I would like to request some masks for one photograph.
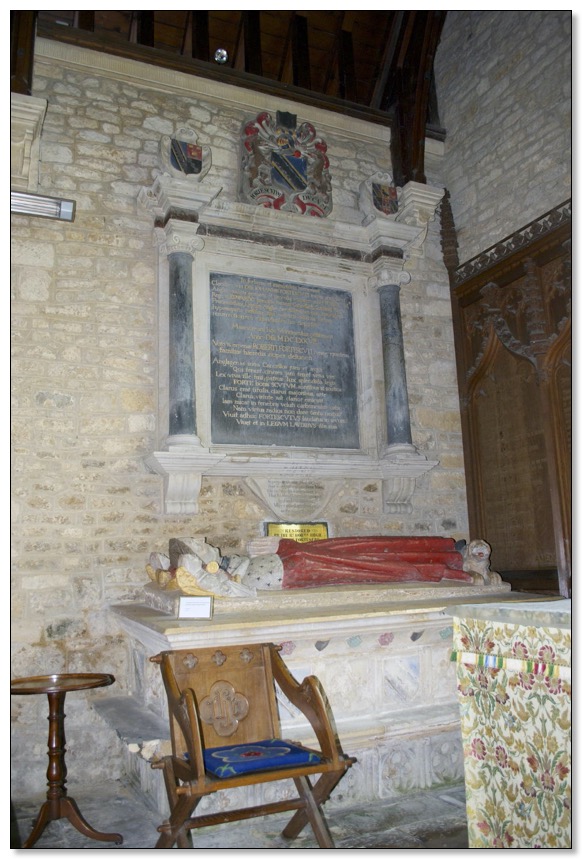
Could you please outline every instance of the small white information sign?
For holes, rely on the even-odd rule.
[[[178,616],[179,619],[211,619],[213,614],[213,596],[180,596]]]

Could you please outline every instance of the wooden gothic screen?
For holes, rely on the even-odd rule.
[[[572,364],[571,333],[571,211],[570,200],[461,266],[455,265],[456,245],[447,197],[442,211],[443,249],[450,273],[463,430],[471,538],[483,537],[492,545],[492,566],[519,590],[552,591],[569,598],[571,591],[571,390]]]

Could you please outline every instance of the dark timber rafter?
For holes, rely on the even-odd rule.
[[[216,12],[212,11],[168,12],[121,12],[117,11],[37,12],[11,11],[11,91],[27,95],[31,92],[35,34],[76,45],[260,91],[274,98],[286,98],[392,127],[392,162],[396,182],[401,185],[411,180],[425,183],[424,144],[427,134],[443,138],[444,132],[439,127],[433,83],[433,62],[446,15],[445,11],[343,12],[308,11],[304,12]],[[217,46],[227,49],[229,59],[223,66],[213,61]]]

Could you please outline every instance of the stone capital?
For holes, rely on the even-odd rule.
[[[177,221],[171,219],[163,228],[159,228],[155,231],[160,251],[167,256],[172,253],[179,252],[188,253],[193,257],[197,251],[203,250],[205,244],[204,239],[196,235],[199,225]]]
[[[408,284],[411,280],[411,276],[408,271],[391,269],[387,268],[382,268],[375,272],[373,276],[369,278],[368,283],[371,289],[378,291],[384,286],[395,285],[399,286]]]

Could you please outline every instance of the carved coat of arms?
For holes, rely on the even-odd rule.
[[[193,130],[186,128],[181,128],[178,133],[180,137],[173,138],[169,136],[163,136],[160,146],[160,153],[163,166],[166,172],[173,176],[198,181],[204,177],[211,167],[211,149],[207,146],[199,146],[197,140],[197,135]]]
[[[314,126],[306,121],[297,127],[296,116],[290,113],[277,111],[275,121],[268,112],[260,113],[254,120],[245,123],[242,136],[241,189],[242,199],[246,202],[283,211],[325,217],[332,211],[332,193],[326,142],[316,134]]]
[[[400,189],[394,183],[392,177],[389,173],[377,172],[367,180],[361,183],[359,199],[360,207],[365,216],[364,225],[380,215],[393,220],[398,213]]]
[[[389,215],[396,214],[398,210],[398,192],[395,184],[384,184],[372,182],[372,199],[374,208],[384,215]]]

